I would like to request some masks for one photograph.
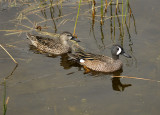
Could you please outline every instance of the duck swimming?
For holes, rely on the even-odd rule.
[[[131,56],[125,53],[124,49],[119,45],[113,45],[111,50],[112,58],[107,56],[94,54],[90,53],[87,53],[83,51],[79,51],[74,54],[68,53],[68,54],[70,58],[75,60],[82,65],[85,66],[90,69],[95,71],[106,72],[113,72],[121,69],[123,64],[121,60],[119,59],[119,55],[122,55],[128,58],[131,58]]]
[[[68,45],[68,41],[73,40],[77,42],[80,42],[77,38],[73,37],[71,33],[69,32],[63,32],[63,34],[62,32],[58,38],[53,38],[53,39],[48,37],[44,37],[35,35],[33,35],[29,33],[26,34],[27,38],[29,38],[31,42],[34,46],[38,48],[38,49],[51,54],[58,55],[66,53],[71,51],[71,48],[69,44]]]

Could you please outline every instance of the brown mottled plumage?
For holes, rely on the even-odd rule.
[[[55,38],[51,39],[53,38],[44,37],[40,36],[32,35],[29,33],[27,33],[27,37],[31,40],[32,44],[39,49],[45,52],[57,55],[63,54],[71,51],[71,48],[69,44],[68,45],[68,40],[74,40],[78,42],[80,41],[76,39],[75,39],[70,32],[62,32],[64,33],[60,34],[59,38]]]
[[[120,53],[121,54],[129,58],[131,58],[131,56],[130,56],[124,52],[123,48],[122,47],[118,45],[114,45],[112,48],[111,53],[112,51],[112,58],[107,56],[102,55],[98,55],[90,53],[88,53],[81,51],[77,52],[74,54],[68,54],[71,58],[77,60],[80,64],[85,66],[89,68],[90,69],[97,71],[106,72],[113,72],[118,70],[122,68],[123,63],[122,62],[119,58]]]

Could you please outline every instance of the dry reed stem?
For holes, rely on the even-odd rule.
[[[84,14],[88,14],[88,12],[92,11],[92,8],[88,10],[83,13]],[[102,6],[95,6],[97,7],[93,7],[96,9],[100,8]],[[110,2],[108,2],[107,7],[109,5],[112,3]],[[105,7],[106,5],[107,4],[103,4],[103,7]]]
[[[31,30],[32,28],[28,26],[21,24],[17,23],[17,25],[24,27]]]
[[[0,46],[11,58],[14,62],[14,63],[18,64],[16,61],[5,48],[0,44]]]
[[[7,97],[5,105],[6,104],[7,105],[9,101],[9,97]]]
[[[116,13],[117,15],[117,10],[119,6],[118,7],[119,3],[118,0],[117,0],[116,5]]]
[[[17,66],[15,66],[10,74],[4,78],[4,82],[7,78],[8,80],[13,74],[17,68],[18,66],[18,64],[15,65]]]
[[[92,16],[94,20],[95,14],[95,4],[96,4],[95,0],[92,0]]]
[[[136,77],[123,76],[111,76],[114,77],[125,78],[136,79],[145,80],[149,81],[160,82],[160,81],[149,79],[142,78]]]
[[[6,36],[9,35],[20,34],[23,32],[15,32],[11,33],[5,34]]]
[[[42,7],[36,4],[36,5],[33,5],[25,9],[23,11],[20,12],[27,15],[27,14],[33,14],[37,12],[40,12],[43,9],[43,7],[46,9],[49,9],[49,8],[57,5],[61,5],[61,2],[63,2],[64,0],[62,0],[54,4],[48,4],[48,5]],[[65,5],[71,5],[71,3],[69,3]],[[72,4],[76,4],[76,3],[72,3]],[[64,4],[63,6],[65,6]],[[37,6],[36,6],[37,5]]]
[[[7,34],[4,35],[11,35],[16,34],[20,34],[24,32],[28,32],[30,30],[0,30],[0,31],[11,32]]]
[[[108,4],[107,0],[105,0],[105,13],[107,10]]]

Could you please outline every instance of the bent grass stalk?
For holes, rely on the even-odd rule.
[[[81,4],[81,0],[79,2],[79,6],[76,19],[74,29],[73,35],[75,35],[75,33],[77,22],[79,14]]]
[[[17,62],[6,49],[0,44],[0,46],[10,57],[14,62],[15,64],[19,64]]]

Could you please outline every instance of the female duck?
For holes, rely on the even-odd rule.
[[[85,66],[90,69],[93,70],[103,72],[113,72],[118,70],[122,68],[122,64],[123,65],[121,60],[119,59],[119,55],[123,55],[128,58],[131,58],[131,56],[125,53],[125,52],[121,46],[117,45],[113,45],[112,50],[111,48],[112,57],[113,58],[102,55],[98,55],[90,53],[88,53],[81,51],[77,52],[74,54],[68,54],[70,58],[77,60],[81,65]]]
[[[53,38],[44,37],[40,36],[32,35],[29,33],[26,34],[27,36],[31,41],[34,46],[43,51],[49,53],[56,55],[58,55],[66,53],[71,51],[71,48],[69,44],[68,43],[69,40],[73,40],[77,42],[79,42],[79,40],[73,37],[71,33],[69,32],[64,32],[60,34],[59,38],[54,39],[56,38],[51,39]]]

